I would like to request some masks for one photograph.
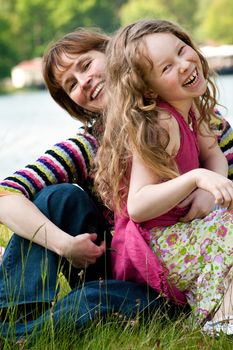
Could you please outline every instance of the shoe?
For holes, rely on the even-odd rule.
[[[233,320],[233,316],[232,315],[225,319],[218,319],[215,321],[207,321],[203,327],[202,329],[204,333],[205,333],[212,336],[217,336],[221,334],[219,333],[223,333],[227,335],[233,335],[233,323],[229,322]]]

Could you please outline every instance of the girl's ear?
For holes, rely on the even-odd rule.
[[[150,90],[145,91],[144,96],[149,99],[156,99],[158,96],[157,92],[156,94],[152,89],[148,89]]]

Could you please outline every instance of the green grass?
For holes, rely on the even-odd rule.
[[[198,329],[193,329],[188,318],[181,315],[173,321],[168,315],[159,312],[151,317],[150,320],[146,317],[141,316],[129,321],[122,318],[119,314],[111,315],[105,320],[98,317],[89,324],[86,328],[81,331],[76,331],[65,323],[55,334],[54,330],[51,310],[51,319],[45,326],[41,334],[37,334],[36,329],[34,335],[36,340],[31,344],[29,335],[19,343],[0,338],[0,350],[28,349],[37,350],[74,350],[78,349],[93,350],[193,350],[233,350],[233,339],[222,334],[218,337],[210,337],[203,333]],[[64,276],[60,273],[59,280],[61,287],[59,294],[59,299],[67,294],[70,290],[69,286]],[[11,233],[2,226],[0,233],[0,245],[6,245]],[[11,311],[13,317],[15,310]],[[15,325],[12,320],[12,327]]]
[[[222,334],[219,338],[213,338],[202,334],[200,330],[193,330],[189,328],[186,321],[182,319],[172,322],[168,320],[164,320],[161,316],[155,315],[149,322],[143,321],[140,323],[137,321],[125,322],[116,318],[110,317],[104,322],[101,320],[96,320],[82,331],[78,333],[73,330],[61,329],[59,333],[54,334],[51,326],[48,325],[44,332],[36,341],[33,345],[29,345],[24,341],[20,344],[15,344],[5,341],[1,349],[8,349],[12,350],[17,349],[30,349],[34,350],[38,349],[55,350],[73,350],[77,349],[94,350],[153,350],[151,349],[163,350],[232,350],[233,346],[233,341]]]
[[[11,232],[6,226],[0,224],[0,246],[6,246],[6,245],[10,238],[12,233]]]

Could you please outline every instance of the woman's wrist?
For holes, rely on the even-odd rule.
[[[53,251],[58,255],[62,257],[69,258],[70,258],[72,248],[73,244],[74,237],[71,235],[59,229],[61,231],[55,236],[57,237],[54,236],[53,242],[51,242],[53,247],[52,248]]]

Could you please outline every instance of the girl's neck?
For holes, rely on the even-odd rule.
[[[188,101],[166,101],[172,106],[182,115],[186,122],[188,122],[189,114],[193,101],[193,99]]]

